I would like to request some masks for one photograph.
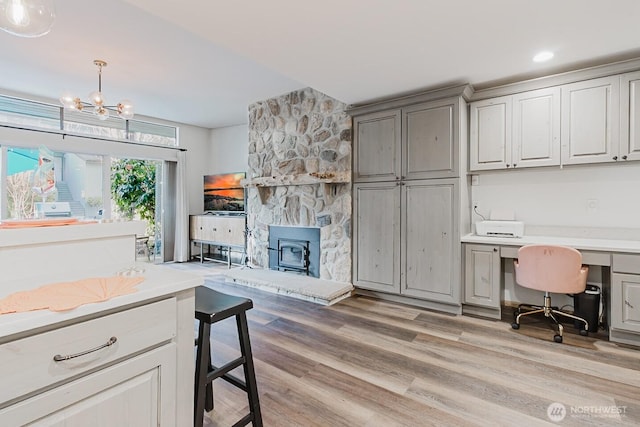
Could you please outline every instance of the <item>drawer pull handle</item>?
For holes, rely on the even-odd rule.
[[[628,302],[630,301],[625,300],[625,305],[626,305],[632,309],[634,309],[634,306],[630,303]]]
[[[63,356],[58,354],[53,357],[53,360],[57,362],[68,360],[89,354],[110,346],[117,342],[117,338],[114,336],[109,339],[106,343],[96,347],[79,353]]]

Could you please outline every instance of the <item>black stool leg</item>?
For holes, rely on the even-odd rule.
[[[205,409],[207,412],[212,411],[214,407],[213,390],[213,381],[209,382],[208,380],[206,390],[205,405]],[[212,358],[211,352],[210,350],[208,361],[208,373],[214,370],[213,366],[211,362]]]
[[[194,393],[194,426],[199,427],[203,425],[203,420],[205,408],[205,403],[207,384],[208,366],[210,358],[210,324],[206,322],[200,321],[199,325],[198,344],[196,354],[196,361]]]
[[[245,359],[245,363],[243,364],[245,380],[247,390],[250,414],[253,414],[253,427],[262,427],[262,420],[256,380],[254,368],[248,328],[246,314],[244,311],[236,315],[236,319],[241,353]]]

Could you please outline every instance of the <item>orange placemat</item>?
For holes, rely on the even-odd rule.
[[[135,286],[144,281],[144,277],[133,277],[113,276],[111,277],[91,278],[70,282],[64,282],[45,285],[32,290],[16,292],[0,300],[0,314],[16,313],[44,309],[48,309],[52,311],[67,311],[85,304],[105,301],[117,296],[129,294],[136,292]]]
[[[96,223],[96,221],[80,221],[76,218],[58,218],[54,219],[32,220],[7,220],[0,222],[0,229],[9,228],[19,228],[42,227],[54,226],[71,225],[76,225],[85,224]]]

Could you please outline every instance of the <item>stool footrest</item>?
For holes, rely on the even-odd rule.
[[[243,365],[246,361],[244,356],[243,356],[229,362],[222,366],[218,367],[212,366],[207,375],[207,382],[211,382],[217,378],[224,377],[227,373],[236,368]]]

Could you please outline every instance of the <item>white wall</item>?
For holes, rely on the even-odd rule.
[[[244,124],[228,127],[212,129],[210,135],[211,155],[209,163],[206,169],[207,174],[234,172],[246,172],[248,169],[248,147],[249,143],[248,132],[248,125]]]
[[[209,140],[209,129],[185,125],[180,125],[179,136],[180,147],[187,149],[186,158],[188,198],[189,207],[187,212],[191,215],[201,214],[203,211],[203,175],[207,173],[211,157],[211,152]]]
[[[525,234],[527,226],[547,226],[625,228],[639,228],[638,214],[640,213],[640,163],[636,162],[573,166],[566,166],[562,169],[558,168],[537,168],[478,173],[478,184],[471,187],[472,202],[478,203],[478,211],[486,217],[494,209],[509,209],[515,211],[516,219],[525,222]],[[481,219],[474,214],[473,223]]]

